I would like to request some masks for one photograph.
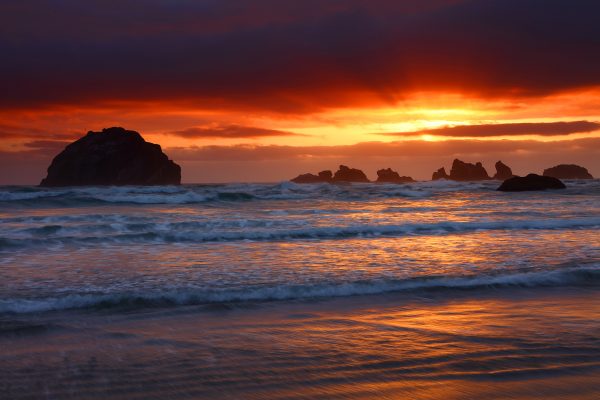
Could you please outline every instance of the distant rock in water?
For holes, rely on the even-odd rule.
[[[48,169],[47,177],[41,181],[40,185],[49,187],[58,186],[108,185],[165,185],[180,184],[181,178],[181,168],[167,157],[162,151],[160,145],[146,142],[138,132],[132,131],[119,127],[104,129],[100,132],[88,132],[87,135],[70,144],[59,154],[55,157]]]
[[[432,174],[432,180],[449,179],[451,179],[450,178],[446,172],[444,167],[442,167]]]
[[[453,162],[451,171],[450,172],[450,179],[457,181],[468,181],[489,180],[490,178],[486,171],[481,162],[477,162],[476,164],[466,163],[456,158]]]
[[[489,180],[490,178],[481,162],[477,162],[476,164],[466,163],[456,158],[453,162],[451,170],[449,175],[446,173],[445,168],[442,167],[432,174],[432,180],[447,179],[458,181],[470,181]]]
[[[552,177],[542,176],[535,174],[530,174],[524,177],[515,176],[504,181],[497,190],[502,191],[518,192],[519,191],[533,191],[551,189],[565,189],[566,187],[559,179]]]
[[[326,170],[320,172],[316,175],[309,173],[299,175],[295,178],[291,179],[292,182],[297,183],[331,183],[333,178],[333,174],[331,170]]]
[[[571,164],[561,164],[544,170],[543,175],[560,179],[593,179],[593,177],[586,168],[577,165]]]
[[[364,172],[358,169],[352,168],[342,165],[340,165],[338,170],[333,177],[333,182],[370,182]]]
[[[495,162],[496,173],[493,178],[494,179],[503,181],[512,177],[513,177],[512,169],[500,161]]]
[[[385,183],[406,183],[415,182],[411,177],[405,176],[400,176],[398,172],[394,171],[390,168],[385,169],[381,169],[377,171],[378,178],[376,182]]]

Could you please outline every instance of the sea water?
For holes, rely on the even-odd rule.
[[[447,393],[435,385],[452,382],[455,397],[492,396],[500,382],[513,382],[513,397],[546,397],[558,394],[590,399],[600,392],[600,180],[567,181],[567,190],[514,193],[496,192],[497,182],[422,182],[411,184],[236,184],[147,187],[86,187],[74,188],[0,187],[0,348],[0,397],[94,398],[175,397],[271,398],[412,396],[436,398]]]

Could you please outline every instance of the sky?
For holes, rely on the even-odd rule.
[[[48,164],[67,144],[90,132],[117,125],[140,132],[146,140],[160,144],[169,157],[181,165],[183,183],[287,180],[301,173],[337,168],[340,163],[362,169],[374,180],[377,169],[389,167],[418,179],[430,179],[432,172],[458,158],[470,162],[482,161],[492,176],[496,160],[502,160],[518,174],[537,172],[560,163],[578,163],[600,177],[600,2],[596,0],[288,0],[145,0],[85,0],[9,0],[0,2],[0,184],[37,184],[45,175]]]

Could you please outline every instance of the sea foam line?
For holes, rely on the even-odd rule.
[[[0,300],[0,313],[31,313],[73,309],[122,307],[144,308],[149,307],[221,303],[338,297],[378,294],[403,291],[442,289],[474,289],[490,287],[500,288],[523,287],[584,286],[597,286],[600,281],[600,266],[593,265],[588,267],[580,267],[549,271],[508,273],[499,275],[418,277],[401,280],[380,280],[312,285],[282,285],[259,287],[237,288],[216,290],[208,288],[189,289],[136,293],[72,294],[61,297],[52,297],[36,299],[10,299]]]
[[[250,226],[240,226],[239,221],[232,221],[231,230],[217,230],[212,226],[207,226],[202,223],[196,225],[192,222],[183,223],[137,224],[135,232],[130,230],[114,232],[99,228],[97,232],[81,231],[79,235],[72,232],[73,228],[69,228],[69,235],[61,237],[61,230],[54,226],[48,230],[49,234],[43,238],[27,237],[0,237],[0,251],[4,248],[27,247],[38,245],[61,245],[68,244],[89,245],[109,243],[119,244],[136,243],[192,243],[215,242],[255,241],[305,240],[320,239],[324,240],[369,237],[395,237],[407,235],[432,235],[475,232],[479,231],[587,229],[600,228],[600,218],[566,218],[564,219],[531,220],[469,221],[464,222],[444,221],[433,223],[414,223],[387,225],[374,224],[370,225],[335,226],[300,228],[294,228],[271,226],[261,226],[257,223]],[[97,233],[99,236],[82,236],[82,234]]]

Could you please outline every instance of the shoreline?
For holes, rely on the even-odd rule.
[[[4,352],[0,359],[0,389],[10,398],[30,398],[45,394],[60,398],[157,398],[174,397],[197,398],[272,398],[276,399],[405,397],[432,398],[556,398],[591,399],[600,389],[600,380],[593,378],[600,368],[600,306],[600,292],[597,287],[581,288],[561,287],[557,288],[520,288],[457,293],[451,300],[440,293],[394,293],[303,301],[294,300],[229,307],[186,306],[177,308],[115,312],[99,311],[71,311],[21,317],[39,328],[0,336]]]

